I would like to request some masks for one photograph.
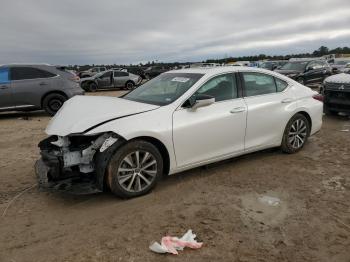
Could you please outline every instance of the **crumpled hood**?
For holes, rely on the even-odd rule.
[[[75,133],[81,133],[94,126],[102,123],[106,121],[152,110],[159,108],[159,106],[141,103],[119,98],[98,96],[75,96],[67,101],[66,101],[62,107],[51,120],[46,129],[46,133],[49,135],[55,135],[64,136]]]

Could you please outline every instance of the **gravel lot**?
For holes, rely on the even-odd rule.
[[[323,129],[312,138],[302,151],[293,155],[282,154],[279,149],[267,150],[178,174],[162,180],[150,195],[126,201],[119,199],[108,193],[80,196],[57,193],[42,192],[37,190],[33,164],[40,154],[36,144],[45,137],[44,129],[50,119],[42,112],[28,113],[0,113],[0,261],[183,261],[321,261],[330,262],[350,261],[350,131],[350,119],[346,117],[324,117]],[[158,241],[166,234],[180,236],[191,228],[204,243],[202,249],[196,250],[186,249],[177,256],[155,254],[147,249],[152,240]],[[262,196],[279,197],[280,205],[270,206],[257,200]],[[120,95],[122,92],[100,92],[93,95]]]

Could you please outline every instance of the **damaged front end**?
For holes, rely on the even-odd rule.
[[[41,151],[41,158],[35,163],[35,169],[39,185],[42,188],[68,191],[77,194],[84,194],[100,192],[104,190],[97,173],[98,165],[96,158],[98,154],[102,154],[116,142],[119,138],[113,133],[98,134],[100,135],[89,136],[76,134],[65,136],[51,136],[41,141],[38,145]]]

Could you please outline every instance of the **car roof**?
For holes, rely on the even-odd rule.
[[[221,73],[226,73],[244,71],[256,71],[267,72],[271,72],[271,71],[259,68],[250,67],[244,66],[221,66],[217,67],[205,67],[191,68],[187,68],[175,70],[168,71],[167,73],[189,73],[202,74],[215,75]]]
[[[287,82],[289,82],[293,81],[293,80],[277,72],[261,68],[254,67],[240,66],[222,66],[218,67],[207,67],[193,68],[189,68],[174,70],[168,71],[163,74],[170,73],[187,73],[200,74],[204,74],[206,79],[210,78],[213,76],[224,73],[245,72],[257,72],[267,74],[276,77],[283,80]]]

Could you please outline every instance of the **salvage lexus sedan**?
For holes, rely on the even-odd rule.
[[[42,158],[36,162],[36,170],[40,184],[50,187],[54,187],[66,180],[91,181],[97,190],[109,189],[118,196],[125,198],[140,196],[150,191],[162,175],[174,174],[188,169],[259,150],[280,146],[283,152],[294,153],[303,148],[309,136],[321,129],[323,103],[319,94],[289,78],[274,72],[262,69],[243,67],[216,67],[206,68],[185,69],[166,72],[144,84],[120,98],[88,96],[78,96],[68,100],[48,125],[46,133],[50,136],[39,143]]]

